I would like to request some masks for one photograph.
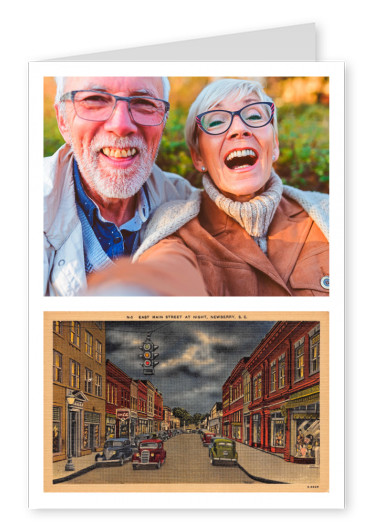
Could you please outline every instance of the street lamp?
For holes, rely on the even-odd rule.
[[[65,471],[74,471],[75,469],[74,465],[72,461],[71,450],[71,437],[72,437],[70,421],[71,419],[71,412],[70,407],[74,404],[75,400],[75,399],[74,395],[67,395],[66,400],[67,400],[68,408],[68,436],[67,440],[68,446],[68,459],[65,467]]]

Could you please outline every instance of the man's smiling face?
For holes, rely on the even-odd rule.
[[[86,188],[95,196],[106,198],[123,199],[134,196],[149,176],[158,151],[165,123],[164,120],[159,126],[144,126],[136,124],[130,117],[127,101],[118,101],[113,113],[106,121],[100,122],[88,121],[77,116],[72,101],[67,100],[62,107],[56,104],[56,111],[59,128],[66,142],[71,146]],[[69,77],[65,80],[64,93],[76,90],[97,90],[120,96],[145,96],[163,99],[163,86],[161,78],[123,77],[97,77],[79,78]]]

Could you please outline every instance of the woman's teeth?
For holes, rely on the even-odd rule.
[[[241,168],[248,166],[253,166],[256,162],[258,158],[257,154],[254,150],[250,149],[239,150],[233,151],[226,157],[225,162],[230,169]]]
[[[242,157],[249,156],[256,157],[256,154],[254,150],[250,149],[245,149],[243,150],[239,150],[231,152],[226,159],[228,161],[232,160],[235,157]]]
[[[115,149],[106,147],[102,149],[103,152],[106,156],[114,158],[125,158],[133,156],[138,152],[135,148],[125,149]]]

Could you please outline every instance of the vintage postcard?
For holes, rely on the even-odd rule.
[[[282,315],[272,314],[203,312],[199,313],[113,313],[45,312],[44,413],[44,492],[306,492],[327,493],[329,486],[329,399],[328,377],[329,359],[328,314],[324,312],[306,312]]]

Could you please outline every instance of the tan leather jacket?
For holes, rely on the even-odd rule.
[[[263,296],[325,296],[329,294],[324,279],[329,276],[329,243],[321,230],[300,204],[289,197],[283,196],[270,226],[268,236],[268,254],[264,254],[254,241],[238,223],[223,212],[203,193],[199,215],[184,225],[172,235],[164,239],[141,254],[135,264],[124,261],[111,270],[111,283],[136,285],[160,295]],[[105,277],[95,279],[94,284],[107,281]]]

